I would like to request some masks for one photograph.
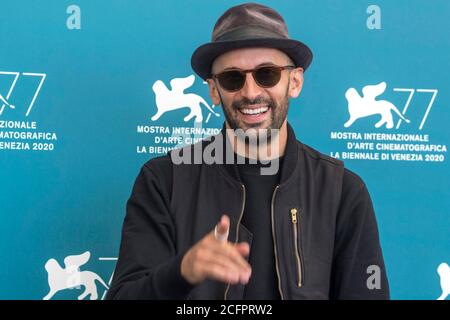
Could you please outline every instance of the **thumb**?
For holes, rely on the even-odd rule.
[[[223,215],[220,220],[218,224],[216,226],[214,230],[214,236],[217,240],[222,241],[227,241],[228,239],[230,224],[230,220],[228,216],[227,215]]]

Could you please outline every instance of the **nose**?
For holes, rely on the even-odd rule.
[[[244,85],[242,89],[241,90],[241,95],[249,99],[250,100],[252,100],[261,95],[262,91],[262,89],[255,81],[250,71],[246,74],[246,80]]]

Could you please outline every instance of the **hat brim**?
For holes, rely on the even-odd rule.
[[[227,41],[222,41],[212,42],[202,45],[195,50],[191,58],[191,65],[193,70],[204,80],[205,80],[211,77],[211,69],[213,61],[219,56],[229,51],[242,48],[259,47],[275,48],[285,52],[293,61],[296,67],[300,67],[306,70],[312,61],[313,55],[311,49],[303,43],[299,41],[291,39],[269,38],[265,38],[261,39],[251,39]]]

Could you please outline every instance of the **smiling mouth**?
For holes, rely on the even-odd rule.
[[[240,108],[239,111],[242,114],[248,116],[255,116],[260,115],[265,113],[270,109],[269,106],[261,106],[263,107],[249,108]]]

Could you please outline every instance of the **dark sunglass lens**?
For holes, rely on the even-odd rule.
[[[276,85],[279,81],[281,77],[281,71],[279,68],[269,67],[261,67],[255,71],[255,79],[258,84],[263,87],[272,87]]]
[[[241,72],[232,70],[230,71],[226,71],[222,73],[220,73],[217,77],[220,84],[223,88],[229,91],[236,91],[240,90],[243,86],[245,79],[245,77]]]

